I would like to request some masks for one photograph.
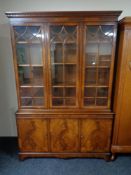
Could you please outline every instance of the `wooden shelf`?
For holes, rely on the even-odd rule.
[[[41,96],[43,97],[36,97],[32,96],[34,97],[21,97],[21,99],[27,99],[25,98],[34,99],[43,99],[45,97]]]
[[[76,65],[78,63],[52,63],[52,65]]]
[[[65,97],[61,96],[63,97],[58,97],[52,96],[52,99],[76,99],[76,97],[66,97],[68,96]]]
[[[97,97],[99,96],[91,97],[85,97],[84,95],[84,99],[108,99],[108,97]]]
[[[112,41],[108,41],[100,40],[102,41],[96,40],[98,41],[92,41],[88,40],[87,43],[88,44],[112,44]]]
[[[104,68],[109,69],[111,67],[107,66],[99,66],[95,65],[97,66],[87,66],[84,68]]]
[[[110,86],[102,85],[86,85],[83,87],[101,87],[99,88],[103,87],[108,88]]]
[[[71,41],[73,42],[69,41],[71,42],[51,42],[51,44],[63,44],[61,45],[68,44],[77,44],[77,41]]]
[[[18,67],[43,67],[43,65],[37,64],[18,64]]]
[[[26,88],[30,87],[35,88],[43,88],[45,86],[39,85],[23,85],[19,86],[22,88]]]
[[[42,41],[32,41],[34,42],[28,41],[16,41],[16,44],[41,44]]]

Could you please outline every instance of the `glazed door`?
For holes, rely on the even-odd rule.
[[[112,25],[86,25],[85,28],[84,39],[85,37],[84,46],[84,51],[83,82],[83,106],[86,107],[100,108],[108,107],[109,109],[110,105],[112,84],[113,73],[114,55],[114,43],[115,33],[114,26]]]
[[[63,107],[61,108],[68,107],[77,107],[78,105],[78,94],[79,74],[79,67],[78,69],[79,64],[79,60],[78,55],[79,55],[78,38],[78,26],[76,25],[70,25],[66,24],[62,25],[61,24],[57,25],[54,24],[49,26],[49,42],[50,62],[50,70],[51,70],[50,74],[51,80],[50,79],[51,87],[51,93],[50,106],[55,107]]]
[[[32,108],[44,107],[46,106],[46,102],[45,97],[46,99],[45,92],[45,66],[44,45],[44,40],[43,25],[36,25],[29,24],[25,25],[13,26],[14,38],[14,44],[16,45],[16,49],[15,53],[16,59],[14,60],[16,69],[17,90],[18,92],[19,101],[19,105],[23,108]]]

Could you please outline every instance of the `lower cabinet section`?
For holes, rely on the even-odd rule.
[[[110,151],[110,147],[112,128],[112,119],[110,118],[105,119],[107,118],[102,119],[96,118],[90,119],[92,118],[83,119],[75,118],[71,119],[51,118],[42,118],[18,117],[17,120],[18,125],[19,145],[21,153],[45,153],[46,155],[50,154],[59,153],[57,154],[68,153],[77,153],[81,154],[81,158],[84,153],[109,153]]]

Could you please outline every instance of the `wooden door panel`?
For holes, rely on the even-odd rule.
[[[122,68],[125,70],[125,78],[123,86],[122,101],[120,115],[119,114],[120,122],[119,126],[118,141],[118,145],[131,145],[131,132],[129,132],[131,127],[131,32],[128,32],[127,39],[128,46],[126,51],[127,55],[127,57],[123,59],[127,59],[125,67]]]
[[[109,152],[110,148],[110,146],[112,122],[111,120],[103,119],[83,119],[81,122],[81,152]]]
[[[78,150],[78,120],[76,119],[52,119],[50,122],[50,126],[51,142],[51,151],[54,152],[77,152]]]
[[[46,152],[48,151],[47,136],[47,121],[44,119],[18,119],[17,121],[18,125],[19,143],[20,149],[21,151],[36,152]]]

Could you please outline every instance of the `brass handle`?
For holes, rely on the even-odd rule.
[[[129,61],[129,68],[131,71],[131,61]]]

